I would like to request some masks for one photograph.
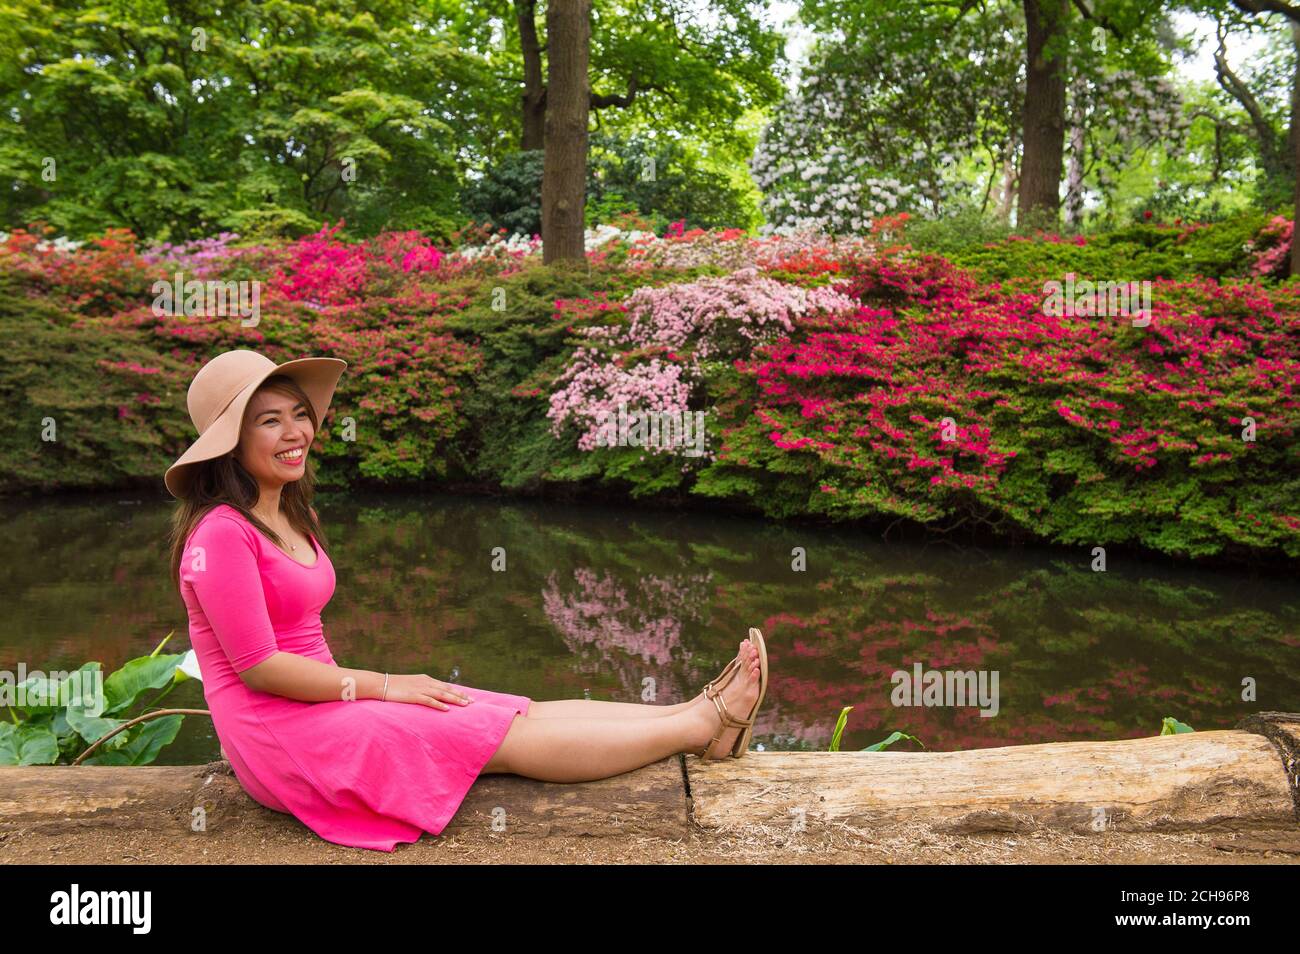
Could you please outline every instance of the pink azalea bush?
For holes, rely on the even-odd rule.
[[[410,290],[409,276],[426,274],[438,269],[445,255],[428,238],[416,231],[384,233],[365,242],[351,243],[337,241],[340,223],[291,244],[271,279],[272,286],[291,300],[307,302],[317,305],[357,303],[381,290],[397,296]]]
[[[665,268],[686,270],[702,268],[715,268],[730,272],[748,267],[773,268],[783,261],[802,255],[820,254],[839,260],[870,254],[876,243],[870,236],[842,237],[838,238],[816,233],[801,232],[754,239],[738,228],[712,232],[696,229],[687,231],[671,230],[663,238],[645,237],[631,243],[626,251],[625,266],[631,269]]]
[[[1042,280],[1088,264],[1138,263],[1155,277],[1185,262],[1198,269],[1220,248],[1241,255],[1240,229],[1130,230],[1076,244],[1047,235],[974,251],[972,270],[898,245],[885,231],[848,242],[805,234],[754,240],[736,232],[676,229],[660,238],[629,227],[598,230],[586,273],[543,268],[535,244],[473,234],[447,249],[412,231],[344,241],[337,225],[289,243],[247,243],[229,235],[178,246],[142,245],[121,229],[77,245],[18,230],[0,239],[0,346],[6,351],[0,394],[20,417],[0,440],[0,486],[12,489],[109,486],[156,477],[193,437],[180,398],[198,366],[223,349],[252,347],[279,361],[308,354],[335,354],[351,365],[320,435],[324,482],[463,480],[527,489],[546,481],[622,480],[629,493],[688,492],[746,502],[774,516],[809,514],[985,527],[1000,535],[1093,546],[1125,542],[1180,556],[1300,553],[1300,469],[1295,456],[1300,370],[1300,287],[1197,277],[1153,278],[1151,323],[1138,328],[1125,318],[1052,316],[1042,307]],[[632,410],[706,412],[709,449],[693,468],[652,446],[639,453],[593,454],[601,416],[622,405]],[[229,315],[158,314],[152,285],[180,270],[189,278],[260,282],[261,318],[254,326]],[[51,415],[72,438],[35,454],[26,442]],[[357,439],[339,439],[338,419],[351,417]],[[1216,268],[1247,267],[1226,256]]]
[[[149,265],[158,265],[188,273],[188,277],[205,277],[213,270],[224,271],[229,268],[232,260],[252,251],[236,244],[240,237],[237,233],[223,232],[214,237],[178,243],[152,243],[139,251],[140,260]]]
[[[1156,282],[1152,321],[1145,329],[1119,318],[1054,317],[1043,312],[1041,297],[978,286],[939,258],[873,262],[839,286],[863,307],[801,322],[798,335],[757,348],[751,358],[735,363],[742,376],[737,395],[752,398],[752,411],[736,415],[716,465],[701,481],[702,492],[728,493],[732,481],[753,486],[752,473],[810,473],[816,476],[763,496],[773,510],[795,506],[845,517],[891,514],[930,523],[972,516],[1072,543],[1136,542],[1184,555],[1217,552],[1228,538],[1300,553],[1299,479],[1293,453],[1300,416],[1300,315],[1295,292],[1209,282]]]
[[[593,344],[576,348],[550,399],[548,418],[557,437],[572,420],[580,429],[576,445],[583,451],[595,449],[602,417],[618,413],[620,403],[631,409],[686,413],[711,361],[726,361],[750,352],[756,344],[791,334],[800,316],[853,308],[854,300],[827,288],[806,289],[763,276],[751,266],[720,278],[705,278],[692,282],[636,289],[614,312],[626,320],[585,327],[581,332]],[[651,450],[673,450],[656,446]]]
[[[1249,245],[1253,260],[1250,273],[1259,276],[1269,276],[1283,273],[1290,258],[1293,228],[1293,221],[1282,216],[1275,216]]]

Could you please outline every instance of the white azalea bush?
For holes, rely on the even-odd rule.
[[[992,5],[958,15],[940,5],[881,4],[866,22],[814,48],[798,90],[789,95],[762,132],[750,161],[751,174],[763,195],[764,234],[812,230],[836,234],[864,234],[878,218],[902,213],[930,219],[987,210],[994,187],[1008,188],[1008,174],[1020,152],[1023,121],[1023,18],[1009,5]],[[1177,151],[1190,124],[1179,93],[1152,62],[1150,74],[1114,67],[1123,57],[1078,47],[1070,51],[1066,109],[1067,207],[1069,221],[1078,221],[1086,198],[1103,199],[1113,193],[1119,172],[1133,163],[1135,154],[1158,144]],[[945,43],[935,46],[933,36],[944,35]]]

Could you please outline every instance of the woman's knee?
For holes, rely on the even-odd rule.
[[[513,773],[509,756],[513,747],[511,735],[524,717],[517,711],[506,733],[496,750],[482,769],[480,774]]]

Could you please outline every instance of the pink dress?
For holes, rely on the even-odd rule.
[[[254,800],[273,810],[292,814],[322,838],[341,845],[392,851],[397,843],[418,841],[423,831],[440,834],[507,733],[516,715],[529,711],[530,698],[457,685],[474,702],[441,710],[426,705],[367,699],[307,702],[247,688],[239,674],[281,650],[337,666],[325,641],[320,613],[333,594],[336,577],[330,560],[311,538],[318,560],[309,568],[279,549],[236,510],[222,503],[205,514],[189,537],[181,565],[181,595],[188,608],[190,633],[215,729],[240,784]]]

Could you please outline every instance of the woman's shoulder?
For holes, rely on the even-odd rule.
[[[195,525],[190,538],[211,540],[226,539],[235,540],[242,537],[252,542],[257,536],[248,520],[236,509],[226,504],[222,503],[214,506],[205,512]]]
[[[250,559],[260,564],[264,557],[254,529],[236,509],[220,503],[204,512],[191,531],[186,541],[185,552],[180,569],[181,582],[193,584],[210,559]]]

